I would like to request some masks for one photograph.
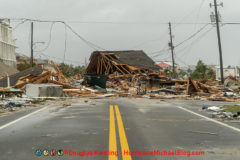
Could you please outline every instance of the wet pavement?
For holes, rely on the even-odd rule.
[[[76,102],[69,106],[64,107],[56,103],[54,106],[36,109],[26,112],[26,111],[14,114],[8,116],[0,117],[0,148],[1,152],[0,157],[1,160],[11,160],[16,159],[20,160],[45,159],[91,159],[102,160],[109,159],[108,151],[117,151],[118,156],[112,155],[110,159],[132,159],[136,160],[169,159],[218,159],[222,160],[233,159],[240,160],[240,132],[191,113],[179,108],[180,106],[184,108],[207,117],[211,115],[207,113],[201,112],[202,105],[210,105],[217,104],[212,102],[192,101],[185,101],[136,99],[120,98],[118,99],[105,99],[82,101]],[[85,156],[75,155],[51,156],[50,150],[67,150],[78,151],[78,154],[90,154]],[[203,151],[205,155],[160,155],[169,151],[173,152],[178,151],[189,153],[193,151]],[[42,155],[39,157],[34,154],[37,149],[49,151],[49,156]],[[124,150],[128,147],[132,156],[125,156],[129,153],[123,154]],[[149,150],[148,154],[155,151],[157,155],[138,155],[145,153]],[[226,123],[238,129],[239,123],[234,125]],[[112,104],[112,112],[109,111]]]

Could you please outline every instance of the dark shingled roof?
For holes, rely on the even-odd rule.
[[[20,78],[26,76],[30,74],[34,76],[36,76],[40,75],[43,71],[43,69],[37,68],[29,68],[29,69],[22,71],[18,73],[14,74],[8,77],[10,77],[10,86],[14,86],[17,82],[19,79]],[[2,78],[4,79],[0,79],[0,87],[7,87],[7,78]]]
[[[144,52],[140,50],[137,51],[133,50],[129,50],[127,51],[100,51],[98,52],[105,53],[113,53],[120,57],[119,59],[114,59],[115,62],[119,64],[125,64],[129,65],[142,69],[160,69],[160,67],[154,64],[155,62]]]
[[[2,77],[6,76],[6,74],[7,72],[9,76],[10,75],[20,72],[15,68],[5,64],[2,62],[0,62],[0,77]]]

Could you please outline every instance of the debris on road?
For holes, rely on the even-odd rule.
[[[222,110],[224,110],[219,107],[213,106],[212,107],[208,107],[207,110],[211,111],[218,112]]]
[[[223,106],[219,107],[215,106],[208,107],[210,106],[204,106],[202,107],[202,111],[206,111],[211,112],[212,116],[212,118],[215,118],[225,120],[232,120],[234,119],[239,120],[240,118],[240,105],[235,105],[231,106]]]
[[[26,96],[33,101],[38,101],[50,99],[54,97],[80,97],[101,98],[126,97],[156,99],[171,99],[200,100],[221,101],[236,102],[240,101],[240,81],[236,77],[230,76],[226,78],[225,85],[219,85],[219,82],[215,80],[200,79],[196,80],[191,78],[183,79],[174,79],[169,76],[149,57],[142,51],[94,51],[91,56],[89,64],[84,75],[77,74],[71,77],[66,77],[58,66],[58,65],[51,61],[52,69],[30,68],[20,72],[3,77],[0,81],[0,98],[5,99],[9,97],[21,97]],[[210,106],[206,106],[202,109],[217,112],[221,112],[221,108]],[[225,113],[221,116],[231,117],[237,115],[230,115],[229,113]],[[41,98],[35,98],[32,97],[43,97]]]
[[[186,80],[178,79],[173,79],[167,76],[157,64],[142,51],[97,51],[92,53],[88,67],[87,67],[85,75],[80,75],[78,74],[69,78],[65,77],[63,73],[54,62],[52,62],[53,70],[46,70],[39,68],[31,68],[21,72],[11,75],[0,80],[0,87],[6,88],[11,87],[20,90],[30,96],[26,90],[28,85],[35,86],[33,85],[43,84],[42,87],[51,84],[59,85],[63,87],[62,94],[60,91],[58,96],[62,96],[93,97],[110,97],[105,94],[112,94],[116,97],[130,97],[139,98],[162,99],[166,98],[167,99],[173,98],[174,99],[194,99],[218,101],[240,101],[239,92],[239,88],[231,87],[234,86],[240,85],[239,80],[231,76],[226,79],[226,85],[227,86],[218,85],[217,81],[205,80],[193,80],[191,77]],[[36,97],[51,97],[55,95],[36,95]],[[231,86],[230,88],[226,87]]]

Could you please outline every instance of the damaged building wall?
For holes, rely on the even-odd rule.
[[[15,45],[15,41],[12,36],[12,28],[10,26],[10,20],[2,19],[0,19],[0,61],[10,66],[15,67],[16,67],[16,59],[15,50],[16,46]]]

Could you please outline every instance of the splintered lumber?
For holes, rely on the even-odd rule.
[[[80,89],[76,87],[75,87],[71,85],[70,85],[60,82],[54,80],[50,80],[47,82],[57,84],[57,85],[61,85],[65,88],[72,89]]]
[[[108,59],[122,74],[126,74],[118,67],[116,62],[112,61],[104,55],[104,57]]]
[[[176,83],[181,84],[185,84],[189,81],[185,80],[170,80],[173,82],[176,84]],[[165,76],[161,76],[158,78],[167,78]]]
[[[80,89],[74,90],[76,89],[66,89],[68,90],[64,89],[63,92],[65,95],[66,93],[72,95],[82,94],[83,93]]]
[[[54,68],[56,71],[58,75],[60,81],[63,82],[69,82],[69,79],[64,76],[62,72],[56,64],[52,61],[51,62],[54,66]]]
[[[51,73],[49,73],[49,74],[45,76],[40,78],[37,80],[33,82],[33,84],[37,84],[41,83],[45,81],[49,81],[48,80],[51,75]]]
[[[198,83],[199,87],[203,90],[208,91],[208,87],[205,85],[199,82]]]
[[[98,75],[100,71],[99,72],[100,68],[100,64],[99,57],[98,57],[97,70]]]
[[[140,69],[129,65],[127,65],[128,68],[133,71],[139,70]]]
[[[208,92],[212,94],[217,94],[221,91],[214,89],[208,88]]]
[[[111,51],[113,52],[107,51],[96,51],[92,53],[90,58],[90,62],[86,70],[86,74],[111,74],[115,72],[119,73],[120,74],[125,74],[144,73],[148,73],[152,70],[154,70],[159,71],[160,67],[154,64],[153,60],[146,55],[143,51]]]
[[[219,91],[215,86],[210,86],[203,84],[199,82],[198,83],[198,84],[201,90],[202,89],[204,91],[208,93],[215,94],[215,95],[219,93],[220,93],[220,89]]]
[[[192,83],[194,88],[196,91],[196,92],[200,92],[199,87],[197,84],[198,83],[194,83],[196,82],[190,78],[189,79],[191,83]]]
[[[25,76],[18,79],[21,80],[22,81],[23,80],[28,79],[33,76],[30,74],[29,74]]]
[[[119,66],[125,70],[128,74],[132,74],[123,66],[127,66],[125,65],[117,65]]]
[[[186,94],[189,95],[193,92],[200,92],[200,90],[198,84],[193,80],[189,77],[188,81],[187,82]]]
[[[27,79],[26,81],[22,81],[19,83],[18,81],[17,84],[12,88],[20,88],[29,83],[32,83],[47,75],[51,74],[50,73],[49,71],[43,71],[41,75],[40,73],[40,75],[30,79]]]
[[[187,83],[186,91],[186,95],[190,95],[190,80],[188,80]]]
[[[98,95],[94,94],[90,93],[92,94],[79,94],[80,97],[96,97]]]

